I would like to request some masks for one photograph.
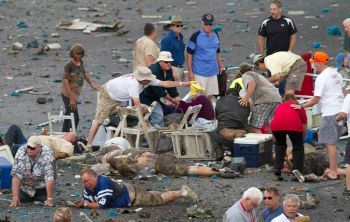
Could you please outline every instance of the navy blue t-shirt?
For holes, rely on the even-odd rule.
[[[113,181],[109,178],[105,176],[98,176],[97,183],[95,188],[92,192],[84,187],[83,194],[83,200],[86,200],[90,202],[97,202],[101,208],[110,208],[129,207],[130,203],[129,193],[126,186],[123,184],[119,184]]]
[[[269,209],[265,208],[263,211],[263,216],[264,222],[270,222],[276,217],[282,214],[283,212],[283,207],[281,204],[276,210],[271,212]]]

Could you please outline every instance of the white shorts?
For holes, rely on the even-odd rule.
[[[205,77],[194,74],[194,78],[197,83],[204,88],[206,89],[205,94],[209,96],[212,95],[217,95],[219,94],[219,90],[217,76],[215,75],[216,76]]]

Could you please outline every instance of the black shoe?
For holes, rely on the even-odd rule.
[[[350,190],[346,190],[348,189],[346,187],[343,192],[343,197],[344,195],[345,199],[349,199],[350,197]]]
[[[281,170],[277,169],[275,169],[275,171],[274,175],[278,177],[281,177]]]
[[[219,177],[227,179],[232,179],[237,178],[239,177],[239,173],[235,172],[226,172],[218,174],[218,178]]]

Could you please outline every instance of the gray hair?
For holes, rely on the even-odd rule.
[[[349,24],[350,22],[350,18],[348,18],[344,20],[343,23],[344,24]]]
[[[263,194],[262,193],[259,189],[255,187],[252,187],[248,189],[243,193],[242,199],[244,199],[248,198],[252,200],[258,200],[260,204],[260,202],[261,202],[263,198]]]
[[[297,203],[299,207],[300,203],[300,199],[297,195],[293,194],[288,194],[284,197],[283,204],[284,206],[288,200],[292,200],[292,201]]]

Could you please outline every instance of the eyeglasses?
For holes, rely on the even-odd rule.
[[[171,64],[171,62],[169,61],[162,61],[167,64]]]
[[[37,147],[32,147],[28,145],[27,148],[27,149],[31,150],[35,150],[36,148]]]
[[[272,200],[274,198],[272,197],[263,197],[264,200],[269,199],[267,200]]]
[[[183,25],[176,25],[176,27],[183,27]]]

